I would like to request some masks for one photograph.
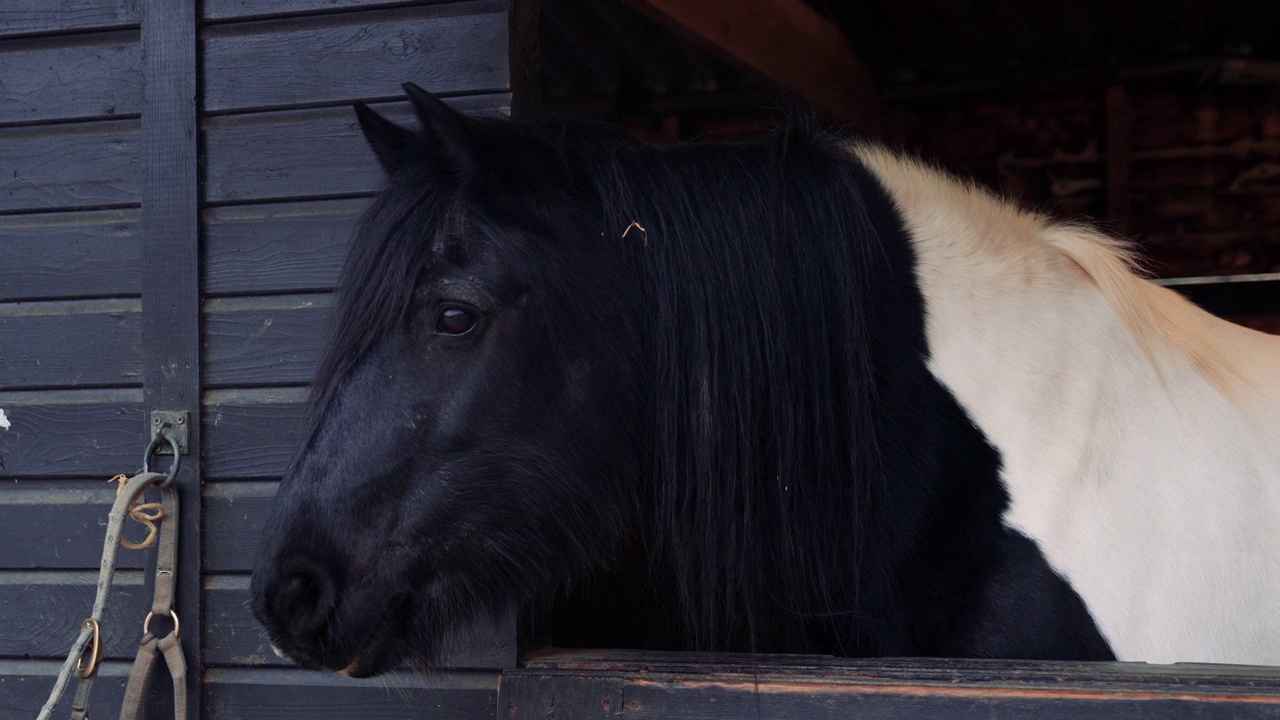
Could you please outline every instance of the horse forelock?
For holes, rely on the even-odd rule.
[[[387,337],[404,318],[418,284],[418,274],[438,237],[425,235],[425,229],[447,227],[456,213],[456,201],[434,189],[393,182],[366,210],[349,245],[348,252],[336,289],[338,298],[328,331],[328,340],[318,368],[310,399],[312,427],[325,415],[327,404],[340,390],[347,376],[383,338]]]

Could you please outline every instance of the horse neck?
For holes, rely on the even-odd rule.
[[[1006,480],[1037,477],[1043,488],[1053,476],[1078,475],[1084,462],[1095,464],[1087,472],[1107,474],[1108,443],[1136,430],[1131,420],[1135,409],[1168,404],[1182,387],[1213,391],[1188,363],[1166,357],[1155,359],[1113,302],[1083,268],[1053,241],[1054,235],[1072,232],[938,173],[875,148],[859,148],[854,151],[888,189],[902,215],[916,255],[918,281],[926,301],[926,327],[931,371],[943,382],[1002,454]],[[1136,283],[1118,258],[1111,259],[1126,274],[1122,281]]]

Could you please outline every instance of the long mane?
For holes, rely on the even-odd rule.
[[[753,646],[780,639],[757,636],[766,627],[793,634],[797,648],[810,621],[858,613],[860,551],[879,496],[880,462],[876,428],[876,388],[867,315],[874,276],[888,270],[847,156],[835,138],[798,123],[759,143],[659,148],[644,146],[607,154],[584,154],[604,205],[605,236],[625,244],[638,258],[646,289],[640,312],[646,325],[650,366],[652,489],[659,551],[672,570],[689,633],[701,647]]]

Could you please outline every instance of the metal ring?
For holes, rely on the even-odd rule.
[[[180,635],[180,624],[179,619],[175,611],[171,609],[169,614],[174,624],[173,636],[176,638]],[[144,634],[149,633],[149,625],[155,614],[153,610],[147,614],[144,620],[143,629]]]
[[[163,442],[167,442],[173,451],[173,462],[164,480],[157,484],[162,487],[171,483],[176,476],[179,466],[181,454],[178,442],[168,430],[167,426],[161,428],[148,446],[144,455],[143,468],[144,473],[150,472],[150,460],[155,451],[160,447]]]
[[[85,679],[91,677],[96,673],[103,656],[103,648],[101,642],[99,622],[93,618],[88,618],[82,624],[82,628],[91,627],[93,631],[89,642],[81,652],[80,656],[77,660],[76,669],[80,678]],[[88,666],[84,662],[87,654],[89,658]]]

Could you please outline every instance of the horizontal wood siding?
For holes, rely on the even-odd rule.
[[[481,623],[447,652],[439,674],[388,690],[378,681],[366,683],[292,669],[275,655],[248,609],[250,569],[276,488],[299,440],[307,394],[321,350],[333,302],[332,292],[358,219],[385,177],[359,131],[350,102],[362,99],[404,126],[417,125],[399,86],[407,80],[450,95],[448,102],[466,112],[500,114],[509,106],[505,2],[362,3],[276,0],[260,3],[214,0],[203,5],[206,22],[202,35],[204,186],[202,271],[203,291],[204,592],[203,643],[206,666],[205,708],[211,717],[493,717],[498,675],[463,669],[504,668],[515,664],[515,633],[511,622]]]
[[[135,119],[53,124],[54,125],[0,127],[0,214],[138,205],[140,198],[140,122]]]
[[[0,710],[6,718],[34,718],[47,698],[59,670],[60,660],[0,659]],[[132,661],[106,660],[99,671],[90,706],[90,717],[97,718],[117,717],[124,695],[124,691]],[[70,692],[52,715],[56,718],[70,717],[71,693]],[[67,639],[68,647],[74,637]]]
[[[480,2],[450,3],[216,26],[205,31],[203,42],[204,105],[207,112],[324,103],[346,103],[355,98],[398,96],[400,83],[410,80],[435,93],[503,92],[509,84],[506,57],[506,3],[484,0]]]
[[[53,33],[62,34],[85,30],[97,30],[113,28],[137,27],[141,20],[140,0],[5,0],[0,10],[0,37]]]
[[[141,385],[141,359],[140,302],[135,299],[114,300],[0,303],[0,367],[5,368],[0,380],[0,391],[27,388],[40,388]]]
[[[219,22],[300,15],[312,15],[333,12],[345,12],[355,9],[373,10],[382,7],[395,7],[405,5],[404,0],[205,0],[200,7],[203,19],[210,24]],[[426,5],[435,2],[447,2],[451,0],[421,0],[418,4]]]
[[[331,289],[336,283],[349,240],[368,201],[364,198],[261,204],[212,208],[205,211],[204,268],[204,290],[207,296],[302,292]]]
[[[141,244],[138,232],[138,211],[134,209],[101,211],[27,214],[0,216],[0,301],[41,299],[119,296],[139,296],[141,287]]]
[[[206,172],[206,202],[217,204],[370,195],[383,185],[384,176],[359,131],[353,109],[345,107],[293,110],[212,118],[205,122]],[[501,113],[509,104],[508,93],[449,99],[451,106],[474,113]],[[376,106],[390,119],[405,125],[416,124],[406,103],[395,102]]]
[[[7,573],[0,575],[0,654],[7,657],[64,657],[94,602],[96,571]],[[136,652],[142,621],[150,607],[151,598],[145,587],[142,571],[134,570],[117,572],[111,598],[101,622],[105,657],[111,659],[132,659]],[[67,613],[68,608],[82,608],[79,614]],[[101,552],[101,537],[98,543]]]
[[[320,344],[331,310],[331,294],[318,295],[290,295],[208,301],[204,313],[205,387],[307,384],[314,375]]]
[[[141,48],[137,29],[114,32],[66,36],[50,39],[0,40],[0,77],[4,78],[4,91],[0,96],[0,124],[120,115],[138,115],[141,111]]]
[[[306,394],[306,388],[262,388],[254,389],[212,391],[205,393],[204,433],[206,453],[205,480],[280,478],[300,437]]]
[[[22,489],[22,479],[62,477],[78,479],[89,477],[108,478],[120,472],[131,472],[139,468],[148,440],[142,409],[142,392],[139,388],[114,390],[70,390],[31,392],[0,392],[0,409],[4,410],[10,426],[8,430],[0,430],[0,477],[14,489]]]
[[[334,675],[294,669],[211,668],[206,673],[206,711],[211,718],[235,718],[239,720],[277,720],[285,718],[307,718],[311,720],[403,720],[410,717],[438,718],[456,720],[493,718],[497,693],[498,672],[446,672],[426,676],[394,675],[366,680],[351,680]]]
[[[0,252],[0,409],[9,427],[0,433],[0,659],[0,716],[33,718],[50,690],[58,666],[92,606],[106,518],[115,493],[106,478],[138,469],[147,440],[142,410],[142,354],[140,328],[141,250],[138,229],[141,178],[140,115],[142,94],[139,2],[135,0],[6,0],[0,4]],[[98,682],[92,709],[100,717],[118,712],[128,660],[133,657],[148,603],[144,583],[145,552],[121,551],[114,592],[102,625],[108,662]],[[136,526],[126,536],[141,538]]]

